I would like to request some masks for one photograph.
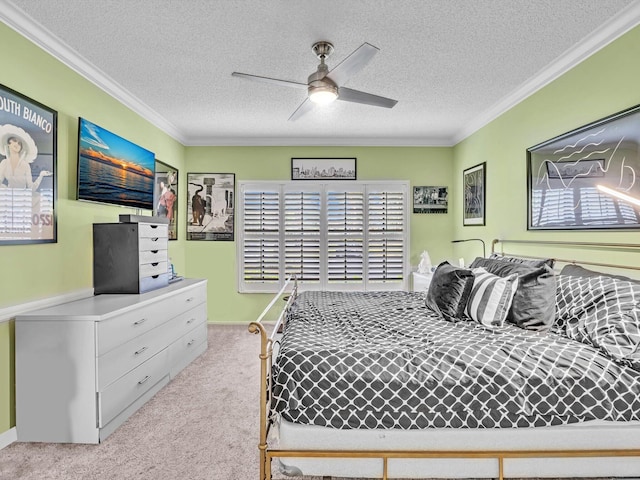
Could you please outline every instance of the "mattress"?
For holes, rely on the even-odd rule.
[[[424,294],[417,292],[309,292],[301,292],[287,314],[287,322],[273,369],[272,414],[292,423],[344,429],[515,428],[546,427],[598,420],[624,422],[640,420],[640,372],[605,356],[597,349],[554,332],[531,332],[512,325],[492,329],[473,322],[448,322],[438,317],[425,307]]]

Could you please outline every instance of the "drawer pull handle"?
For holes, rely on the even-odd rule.
[[[191,324],[192,323],[197,319],[194,318],[192,318],[188,320],[187,323],[187,324]]]
[[[186,302],[190,302],[194,300],[194,297],[188,297],[190,298],[186,299]]]
[[[148,376],[146,376],[141,380],[137,383],[140,385],[144,384],[146,382],[150,379],[150,376],[146,375]]]
[[[147,348],[149,347],[145,346],[143,347],[139,350],[135,352],[134,351],[134,355],[139,355],[143,353],[143,352],[147,350]]]
[[[157,279],[159,276],[159,274],[155,275],[154,274],[151,278]]]
[[[149,239],[153,242],[155,242],[159,240],[159,238],[157,237]]]
[[[154,254],[156,254],[160,251],[158,250],[151,250],[150,252]]]
[[[133,325],[135,326],[140,325],[147,321],[146,317],[141,319],[135,322],[134,323]]]
[[[152,266],[155,267],[160,263],[158,262],[154,262],[156,263],[151,263]]]
[[[150,225],[149,224],[150,228],[154,229],[158,228],[158,225],[152,225],[154,224]]]
[[[189,342],[188,342],[187,346],[190,347],[195,341],[195,339],[193,339]]]

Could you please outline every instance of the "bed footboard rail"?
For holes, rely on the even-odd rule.
[[[297,295],[297,280],[293,277],[288,277],[281,288],[257,319],[249,324],[248,331],[253,334],[260,334],[261,341],[259,358],[260,362],[260,428],[259,437],[260,479],[271,479],[271,457],[267,455],[268,445],[267,441],[271,423],[271,419],[269,415],[271,402],[272,370],[274,347],[279,332],[286,322],[286,316]],[[285,304],[278,317],[270,335],[263,323],[267,314],[288,289],[292,281],[293,286]]]

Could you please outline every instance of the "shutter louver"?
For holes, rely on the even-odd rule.
[[[370,191],[368,195],[368,229],[369,233],[367,249],[368,283],[385,283],[389,282],[400,283],[404,282],[404,267],[405,249],[404,245],[405,225],[405,198],[403,192],[392,192]]]
[[[279,268],[280,251],[279,246],[279,219],[280,215],[279,192],[275,191],[268,192],[246,190],[243,197],[244,204],[243,215],[243,278],[246,283],[278,283],[280,279]]]
[[[335,192],[329,191],[327,195],[327,280],[328,284],[337,283],[362,283],[364,278],[364,257],[363,253],[364,237],[364,197],[362,192],[355,191],[351,192]]]
[[[284,241],[285,255],[285,276],[295,275],[298,280],[307,283],[319,283],[321,278],[320,267],[321,260],[320,255],[320,235],[321,195],[319,191],[285,191],[284,196],[284,223],[285,237]]]

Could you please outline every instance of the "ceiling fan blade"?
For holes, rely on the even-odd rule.
[[[263,83],[268,83],[277,85],[281,86],[290,87],[301,89],[307,89],[308,85],[306,84],[284,80],[277,79],[266,77],[259,76],[243,73],[237,72],[233,72],[232,75],[233,76]]]
[[[308,99],[310,98],[306,98],[291,115],[288,120],[290,121],[294,121],[298,119],[310,111],[314,108],[315,104]]]
[[[352,76],[360,71],[373,57],[379,50],[378,48],[365,42],[340,63],[330,71],[327,75],[337,86],[342,85],[348,81]]]
[[[399,101],[388,98],[371,94],[356,90],[351,89],[344,87],[339,87],[339,91],[338,100],[365,104],[375,106],[390,108],[394,107]]]

